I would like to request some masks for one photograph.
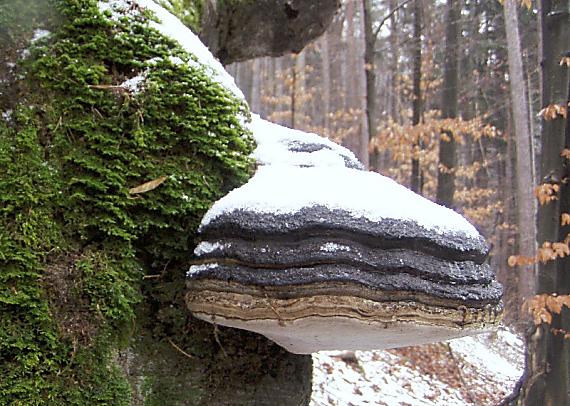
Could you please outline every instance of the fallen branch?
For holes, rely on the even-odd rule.
[[[186,352],[178,346],[168,337],[166,337],[167,341],[178,351],[187,357],[192,359],[195,358],[194,356]]]

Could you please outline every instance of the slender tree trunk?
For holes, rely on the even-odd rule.
[[[442,99],[442,118],[448,118],[453,119],[457,117],[458,113],[458,88],[459,68],[458,64],[459,34],[460,4],[459,0],[448,0],[446,28],[446,44]],[[439,150],[439,161],[438,178],[436,198],[437,202],[448,207],[452,207],[455,188],[456,144],[452,131],[445,131],[440,135]]]
[[[372,24],[372,0],[363,0],[362,3],[363,16],[364,34],[364,66],[366,86],[365,87],[365,113],[368,130],[368,141],[374,137],[376,132],[376,78],[375,53],[376,36],[374,34]],[[367,149],[366,154],[368,155]]]
[[[331,128],[330,128],[331,98],[331,94],[330,89],[331,85],[330,64],[330,57],[328,31],[323,36],[321,40],[322,76],[321,74],[323,94],[323,104],[322,108],[324,135],[329,137]]]
[[[516,0],[505,0],[504,9],[508,54],[512,113],[513,117],[516,143],[516,195],[519,235],[519,250],[522,255],[533,257],[536,255],[536,210],[535,199],[528,195],[534,189],[533,153],[529,122],[526,82],[524,77],[520,39],[518,24],[517,5]],[[519,294],[524,298],[530,297],[535,291],[536,270],[534,266],[520,267],[519,284]]]
[[[293,55],[292,58],[293,63],[291,65],[292,72],[291,74],[290,99],[290,128],[295,128],[296,124],[297,97],[296,97],[298,74],[297,76],[296,61],[298,55]]]
[[[399,34],[397,13],[394,13],[390,18],[390,46],[392,53],[392,59],[390,77],[391,91],[392,95],[391,100],[391,104],[392,108],[390,113],[393,120],[397,123],[401,123],[400,104],[400,96],[398,80],[399,62],[400,55]],[[396,0],[390,0],[390,9],[394,10],[397,4]]]
[[[363,4],[360,0],[358,3],[359,11],[359,34],[357,38],[358,44],[358,63],[359,69],[354,71],[357,72],[357,81],[358,89],[357,93],[358,101],[358,107],[361,112],[360,116],[359,135],[359,158],[367,170],[369,166],[369,150],[370,134],[368,110],[368,99],[371,98],[374,106],[375,104],[375,93],[370,94],[366,91],[368,86],[367,77],[368,72],[366,62],[366,38],[364,33],[365,29],[365,22],[364,17],[365,13]],[[373,51],[372,53],[372,64],[373,62]],[[372,106],[372,115],[374,110]],[[371,79],[375,80],[375,76]],[[371,71],[374,68],[370,67]]]
[[[294,122],[295,128],[303,129],[306,124],[305,122],[306,110],[306,82],[305,77],[306,55],[304,51],[296,55],[294,67],[293,68],[295,72],[294,95],[295,100],[294,113],[295,113]]]
[[[422,10],[421,0],[414,0],[414,11],[413,34],[414,41],[413,64],[413,112],[412,123],[415,127],[420,123],[422,103],[421,85],[422,53],[422,18],[421,14]],[[420,138],[413,146],[413,150],[411,180],[411,190],[417,193],[421,194],[422,188],[422,184],[420,162],[420,158],[419,154],[422,147]]]
[[[250,107],[253,112],[259,113],[261,108],[261,99],[260,101],[261,93],[261,87],[262,69],[261,58],[256,58],[252,63],[252,82],[251,99],[251,103]]]
[[[347,0],[345,8],[346,33],[345,43],[346,59],[346,64],[349,68],[346,74],[346,86],[345,86],[347,101],[347,108],[354,108],[357,104],[356,100],[357,98],[357,84],[355,72],[361,67],[356,63],[357,59],[356,45],[355,20],[355,0]]]
[[[521,396],[523,405],[537,405],[556,406],[569,404],[569,350],[570,340],[565,340],[563,335],[553,333],[554,329],[570,330],[569,313],[566,308],[558,315],[554,315],[550,325],[544,323],[531,330],[527,337],[527,350],[526,379]],[[539,15],[541,81],[541,103],[543,107],[553,103],[567,105],[569,97],[568,90],[568,67],[559,65],[560,58],[568,52],[570,33],[570,0],[541,0]],[[560,198],[540,207],[538,213],[538,231],[539,241],[555,242],[565,238],[570,229],[560,226],[560,214],[570,211],[570,194],[566,163],[560,155],[561,149],[570,147],[570,130],[564,130],[568,123],[560,117],[552,120],[543,120],[541,131],[542,152],[540,174],[543,181],[559,182],[560,190]],[[567,258],[547,262],[539,265],[537,283],[537,294],[568,294],[570,290],[570,264]]]

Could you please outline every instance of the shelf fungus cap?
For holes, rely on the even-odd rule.
[[[456,212],[431,202],[382,175],[365,171],[351,152],[323,138],[282,127],[254,117],[252,129],[258,145],[255,156],[259,164],[258,170],[248,183],[230,193],[214,204],[203,219],[199,230],[202,241],[195,250],[196,260],[188,272],[187,306],[196,317],[221,325],[249,330],[262,334],[293,353],[308,353],[324,350],[384,349],[434,342],[493,330],[502,317],[502,289],[486,261],[488,249],[484,240],[472,225]]]

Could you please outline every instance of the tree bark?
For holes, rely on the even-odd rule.
[[[442,99],[442,118],[447,118],[452,119],[457,118],[458,112],[458,90],[459,68],[458,64],[459,34],[460,4],[459,0],[448,0],[447,7],[446,30],[446,41]],[[454,135],[451,131],[445,131],[440,135],[439,148],[439,161],[438,176],[436,198],[437,203],[451,208],[453,205],[453,199],[455,188],[456,146]]]
[[[400,99],[399,83],[398,78],[400,52],[399,45],[400,38],[399,31],[397,27],[397,15],[395,12],[390,18],[390,36],[389,40],[392,56],[390,78],[391,104],[391,109],[390,113],[393,120],[400,125],[401,122]],[[396,6],[396,0],[390,0],[390,7],[393,11]]]
[[[420,124],[422,104],[421,83],[422,55],[422,9],[421,0],[414,0],[414,10],[413,33],[414,46],[413,57],[413,78],[412,125],[416,126]],[[411,190],[417,193],[421,194],[422,188],[422,179],[419,155],[422,147],[422,143],[419,138],[413,145],[412,150],[413,157],[411,162],[412,166],[411,177]]]
[[[516,195],[519,236],[519,251],[523,256],[536,257],[536,208],[535,199],[529,197],[529,191],[534,190],[533,150],[530,129],[530,123],[526,82],[524,75],[517,12],[517,2],[513,0],[504,0],[504,10],[506,33],[508,48],[509,78],[511,98],[511,105],[516,143]],[[520,267],[519,284],[519,294],[524,298],[530,297],[535,290],[536,271],[533,265],[526,267]]]
[[[532,329],[527,336],[526,382],[523,386],[521,401],[523,405],[532,405],[543,404],[549,406],[566,405],[570,403],[569,394],[569,342],[560,334],[554,334],[555,329],[570,330],[569,313],[565,308],[560,315],[554,315],[551,325],[544,323]],[[541,103],[543,107],[554,103],[567,105],[569,97],[568,90],[569,75],[568,67],[559,65],[560,58],[568,51],[568,38],[570,38],[570,0],[541,0],[539,14]],[[569,211],[570,193],[567,182],[568,177],[567,164],[560,155],[561,149],[570,147],[570,130],[564,130],[568,125],[567,121],[559,117],[552,120],[542,120],[541,136],[542,150],[540,165],[540,176],[544,182],[557,182],[561,188],[559,198],[538,208],[538,241],[556,242],[564,239],[569,231],[567,227],[560,227],[560,214]],[[567,258],[541,263],[538,269],[537,294],[568,294],[570,290],[570,264]]]
[[[301,52],[295,56],[295,63],[293,67],[295,74],[294,90],[293,88],[295,104],[294,108],[295,115],[294,122],[295,128],[301,129],[305,129],[305,121],[307,105],[306,84],[306,57],[305,52]]]
[[[251,110],[256,113],[260,113],[261,105],[261,90],[262,68],[262,62],[261,58],[257,58],[251,62],[251,70],[252,80],[250,106]]]
[[[322,77],[321,75],[323,94],[323,109],[322,113],[323,117],[323,121],[324,135],[329,137],[331,129],[330,121],[331,105],[331,92],[330,90],[331,86],[330,63],[330,56],[328,32],[325,32],[321,39],[321,43]]]
[[[357,95],[358,99],[358,109],[360,110],[359,131],[359,159],[367,170],[369,166],[369,144],[370,140],[369,117],[366,113],[368,109],[368,97],[375,98],[374,94],[369,95],[367,92],[367,75],[365,57],[366,48],[365,39],[365,22],[364,17],[365,13],[363,4],[360,0],[358,3],[359,11],[359,35],[357,36],[358,44],[358,59],[357,66],[359,66],[357,73],[357,82],[358,90]]]
[[[375,136],[376,130],[376,82],[375,51],[376,37],[373,30],[372,23],[372,4],[371,0],[363,0],[362,3],[364,31],[364,54],[365,90],[365,114],[368,131],[367,141],[371,140]],[[367,150],[362,152],[369,155]],[[368,159],[366,166],[370,163]]]

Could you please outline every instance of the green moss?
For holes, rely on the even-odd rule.
[[[238,117],[248,115],[247,108],[220,85],[213,82],[203,68],[173,63],[170,58],[194,59],[175,43],[147,25],[147,16],[137,14],[114,22],[100,14],[95,0],[52,0],[51,5],[61,14],[63,23],[53,27],[52,35],[32,46],[32,57],[22,65],[20,88],[25,96],[16,104],[11,122],[0,122],[0,266],[0,404],[130,404],[131,394],[123,373],[118,369],[114,354],[146,325],[157,339],[183,334],[187,316],[183,310],[184,275],[198,223],[212,202],[250,177],[252,143]],[[133,95],[117,86],[125,80],[144,71],[144,90]],[[167,179],[154,190],[131,196],[129,189],[162,176]],[[161,284],[142,284],[144,274],[161,275]]]
[[[203,0],[160,0],[159,3],[173,14],[177,16],[185,25],[192,29],[194,33],[200,33],[200,25],[203,9]]]

